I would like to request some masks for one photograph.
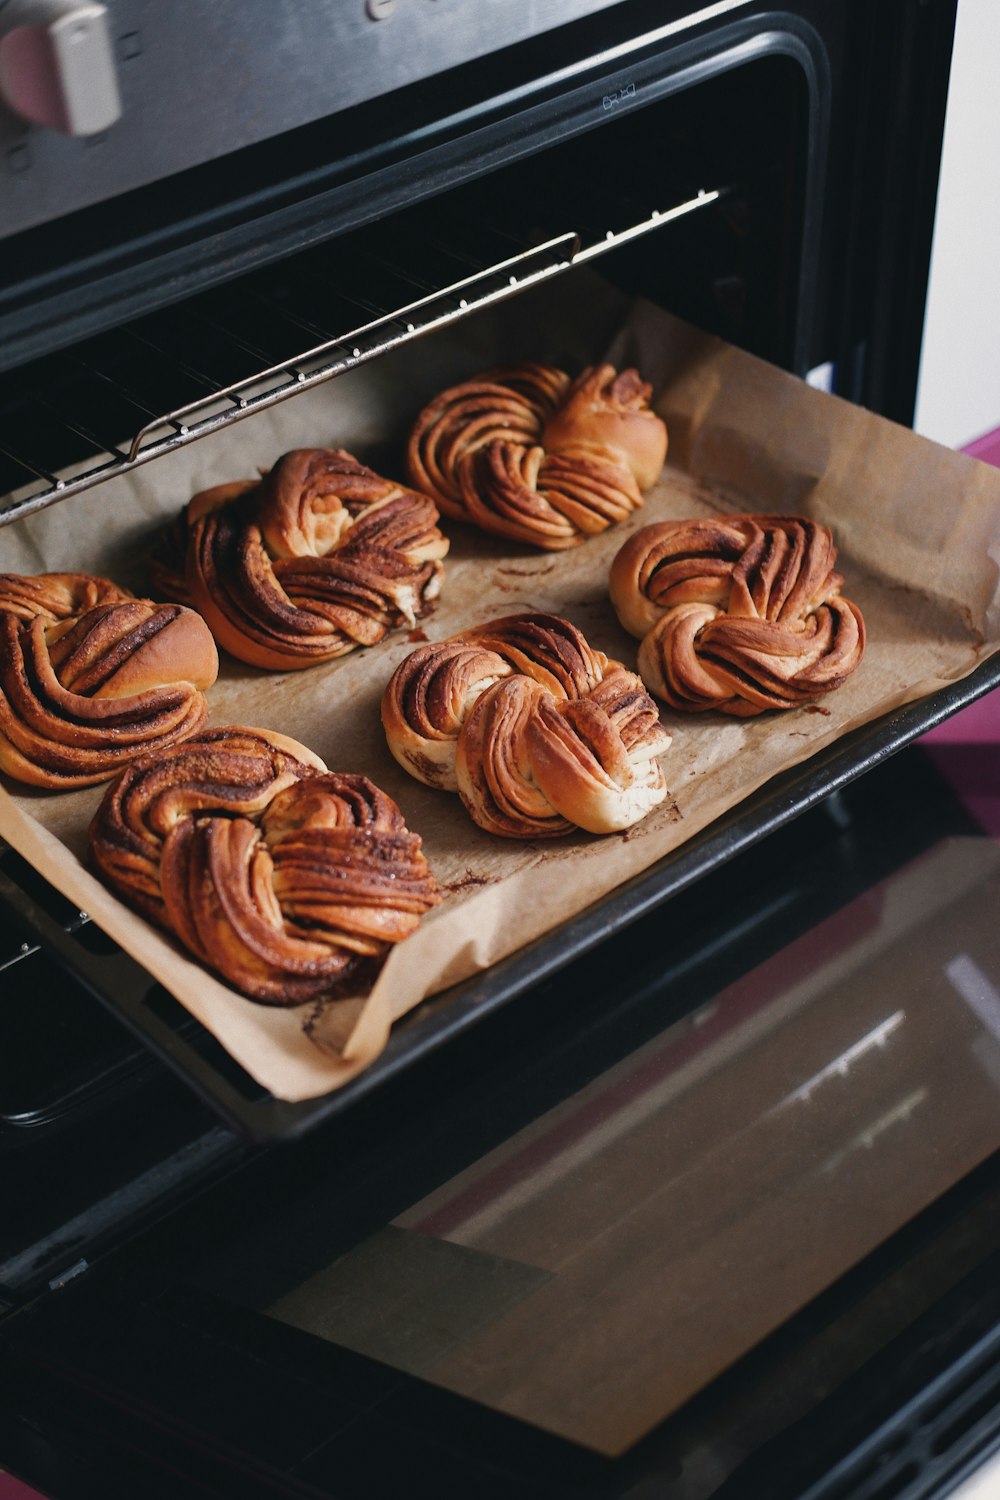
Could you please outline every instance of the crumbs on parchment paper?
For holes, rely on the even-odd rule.
[[[668,796],[668,799],[656,809],[653,815],[658,821],[672,824],[683,820],[684,815],[676,799]],[[628,842],[643,835],[646,820],[644,819],[617,835],[622,842]]]
[[[481,875],[467,868],[464,875],[456,880],[441,884],[441,890],[450,894],[473,888],[486,886],[495,882],[501,877],[494,875]]]

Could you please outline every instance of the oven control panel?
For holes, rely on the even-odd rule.
[[[622,0],[308,0],[240,0],[239,4],[209,4],[198,0],[0,0],[0,238],[284,133],[616,4]]]
[[[113,125],[121,113],[115,66],[110,43],[107,7],[92,0],[9,0],[0,17],[0,101],[22,120],[77,137],[97,134]]]

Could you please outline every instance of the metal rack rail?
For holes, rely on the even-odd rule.
[[[0,900],[0,976],[40,951],[41,946],[35,933],[22,926],[9,916],[7,906]],[[53,891],[51,897],[52,915],[66,934],[72,936],[90,923],[90,916]],[[0,870],[4,870],[7,859],[17,861],[17,857],[5,841],[0,839]]]
[[[152,339],[141,325],[120,330],[125,339],[144,352],[149,366],[168,365],[202,394],[161,414],[145,390],[137,391],[110,368],[79,369],[76,386],[83,380],[89,400],[74,399],[61,406],[58,388],[26,394],[32,420],[17,423],[19,435],[0,434],[0,455],[20,481],[0,507],[0,526],[8,525],[343,373],[410,340],[443,327],[712,204],[722,196],[721,190],[704,191],[670,208],[645,213],[622,229],[598,231],[570,230],[474,268],[437,288],[408,263],[405,269],[386,265],[386,277],[404,294],[390,311],[339,291],[333,299],[337,309],[361,316],[348,330],[332,336],[312,307],[276,310],[259,297],[256,310],[263,325],[277,313],[284,328],[290,326],[313,340],[295,357],[271,362],[253,333],[234,332],[209,317],[201,322],[234,356],[254,366],[252,372],[221,384],[199,367],[196,351],[171,352]],[[90,448],[90,456],[61,475],[47,468],[48,454],[32,451],[32,431],[44,433],[48,422]],[[128,412],[134,436],[124,441],[102,429],[108,420],[101,398],[107,396],[118,412]],[[466,257],[452,246],[439,257],[432,246],[432,263],[460,265]],[[331,298],[330,283],[316,285],[320,301]],[[63,363],[81,365],[77,355],[62,355]]]

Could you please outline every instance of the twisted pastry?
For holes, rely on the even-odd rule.
[[[48,789],[71,789],[105,781],[135,757],[184,738],[200,728],[208,715],[204,692],[217,679],[218,657],[210,632],[198,615],[182,606],[133,599],[109,581],[81,574],[51,574],[28,577],[0,574],[0,769],[20,781]]]
[[[0,574],[0,612],[9,613],[26,622],[40,616],[51,624],[80,615],[100,604],[124,602],[132,596],[107,579],[84,573],[48,573],[36,575]]]
[[[611,600],[623,626],[641,640],[637,666],[648,688],[672,707],[689,711],[716,709],[734,716],[753,716],[766,710],[799,706],[840,686],[861,662],[866,632],[859,608],[839,595],[843,577],[833,568],[838,554],[829,528],[795,516],[740,516],[658,523],[639,530],[622,548],[611,565]]]
[[[670,737],[660,724],[656,709],[637,676],[593,649],[569,621],[543,613],[502,618],[443,642],[418,648],[396,668],[382,699],[382,720],[391,752],[405,769],[427,785],[458,793],[474,821],[485,830],[506,837],[558,837],[578,826],[596,834],[629,828],[666,797],[666,785],[655,758],[669,746]]]
[[[251,998],[270,1005],[293,1005],[331,993],[416,929],[423,914],[441,899],[416,836],[407,830],[397,805],[365,777],[328,772],[322,761],[301,744],[270,731],[240,727],[214,729],[129,767],[108,791],[90,829],[90,858],[106,882],[129,904],[182,941],[202,961]]]
[[[617,374],[609,364],[589,369],[574,383],[566,373],[537,363],[490,372],[438,395],[418,417],[408,447],[410,482],[433,496],[446,516],[475,523],[488,532],[551,550],[565,549],[625,518],[641,504],[641,493],[656,481],[666,457],[667,435],[663,422],[647,407],[652,388],[632,369]]]
[[[259,667],[280,670],[304,668],[381,641],[389,631],[426,613],[440,591],[448,542],[437,528],[438,511],[429,498],[378,476],[343,450],[305,449],[286,453],[262,480],[226,484],[193,496],[182,523],[167,530],[153,559],[152,577],[158,592],[196,606],[221,646],[239,659]]]

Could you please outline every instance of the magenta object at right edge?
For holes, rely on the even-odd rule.
[[[961,451],[979,460],[1000,468],[1000,428],[997,428],[964,446]]]
[[[0,1500],[46,1500],[43,1495],[20,1481],[0,1471]]]

